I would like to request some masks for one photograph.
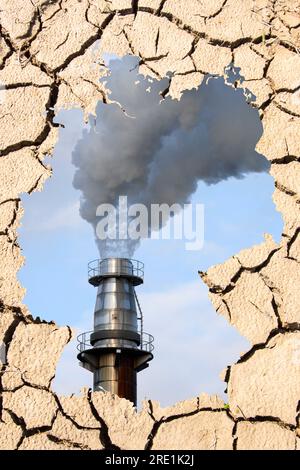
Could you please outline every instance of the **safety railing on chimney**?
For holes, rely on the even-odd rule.
[[[144,265],[141,261],[130,259],[123,258],[113,271],[113,274],[117,276],[120,275],[129,275],[138,277],[142,279],[144,278]],[[88,263],[88,280],[99,277],[104,276],[112,273],[112,267],[110,263],[111,259],[107,258],[102,260],[96,259]]]
[[[88,331],[81,334],[77,336],[78,345],[77,343],[77,349],[80,353],[81,352],[94,348],[90,341],[91,334],[94,333],[94,330],[90,331]],[[154,337],[150,334],[143,332],[141,335],[140,346],[139,344],[138,349],[151,353],[154,349]]]

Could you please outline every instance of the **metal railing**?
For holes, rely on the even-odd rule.
[[[118,269],[114,270],[112,274],[118,275],[127,274],[138,277],[142,279],[144,278],[144,264],[140,261],[133,259],[128,259],[124,258],[121,263]],[[88,278],[89,280],[95,277],[105,276],[112,273],[108,268],[111,258],[106,258],[101,260],[100,259],[96,259],[88,263]]]
[[[79,352],[83,352],[89,349],[93,349],[93,346],[90,341],[91,334],[95,332],[95,330],[91,330],[93,331],[84,332],[77,336],[77,342],[78,340],[77,349]],[[139,347],[138,345],[138,349],[151,353],[154,349],[154,344],[153,346],[154,338],[152,335],[145,332],[144,332],[140,335],[141,337],[141,341]]]

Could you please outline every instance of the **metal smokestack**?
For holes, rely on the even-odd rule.
[[[108,391],[131,401],[136,405],[137,399],[137,388],[136,377],[137,373],[147,367],[149,362],[153,357],[153,336],[143,332],[143,315],[135,291],[135,287],[143,283],[144,267],[143,263],[125,258],[109,258],[102,260],[94,260],[88,264],[88,273],[89,283],[98,288],[97,296],[94,314],[94,331],[86,332],[78,336],[78,358],[83,367],[94,373],[94,391]]]

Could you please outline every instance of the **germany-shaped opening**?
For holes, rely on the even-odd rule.
[[[145,263],[145,281],[136,291],[143,311],[144,329],[155,337],[154,357],[149,368],[138,374],[138,401],[148,398],[158,400],[164,406],[195,396],[202,392],[223,394],[225,385],[218,376],[226,366],[236,361],[240,353],[249,349],[249,344],[224,318],[217,315],[209,301],[207,289],[199,277],[198,270],[204,271],[211,266],[224,261],[242,249],[263,242],[263,233],[269,233],[278,241],[282,227],[282,220],[272,201],[274,182],[268,172],[269,165],[266,159],[254,149],[263,132],[257,109],[250,108],[242,91],[226,85],[223,78],[206,79],[198,89],[184,92],[179,102],[166,95],[171,77],[161,80],[145,78],[138,73],[138,60],[133,57],[108,59],[111,73],[105,78],[111,104],[98,103],[96,117],[85,124],[80,110],[61,111],[55,121],[64,124],[51,163],[54,175],[45,183],[43,192],[23,198],[25,213],[20,233],[20,241],[26,256],[26,264],[18,276],[27,290],[25,302],[34,316],[56,321],[60,325],[69,324],[79,333],[93,329],[93,313],[97,290],[87,283],[87,264],[91,259],[115,256],[133,257]],[[107,203],[119,209],[120,197],[125,197],[129,206],[142,203],[150,214],[152,204],[176,204],[186,209],[163,221],[163,228],[149,224],[141,243],[138,238],[94,240],[99,221],[99,206]],[[52,387],[60,394],[78,393],[82,386],[92,387],[92,374],[79,367],[76,357],[76,338],[65,348]],[[183,237],[174,237],[174,220],[190,210],[195,244]],[[170,237],[152,236],[170,227]],[[197,204],[200,208],[201,218],[197,226]]]

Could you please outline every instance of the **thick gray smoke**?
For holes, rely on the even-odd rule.
[[[150,82],[137,72],[137,58],[127,56],[121,60],[110,61],[111,74],[107,80],[107,88],[111,90],[111,98],[121,103],[127,114],[116,104],[105,105],[101,102],[97,108],[97,117],[96,124],[86,131],[74,150],[73,163],[77,168],[74,178],[74,187],[82,191],[80,214],[95,227],[100,220],[96,215],[96,208],[103,203],[109,203],[117,207],[120,195],[127,195],[129,204],[138,202],[143,203],[148,207],[153,203],[182,204],[189,202],[190,197],[196,189],[198,181],[202,180],[208,184],[214,184],[230,177],[242,178],[248,172],[262,172],[268,169],[268,161],[254,151],[255,145],[262,133],[262,128],[256,111],[248,106],[241,92],[225,86],[222,79],[210,80],[207,85],[202,85],[198,90],[186,91],[179,102],[170,98],[162,99],[160,93],[168,87],[168,79]],[[101,257],[112,256],[132,256],[138,242],[133,240],[109,241],[97,240]]]

